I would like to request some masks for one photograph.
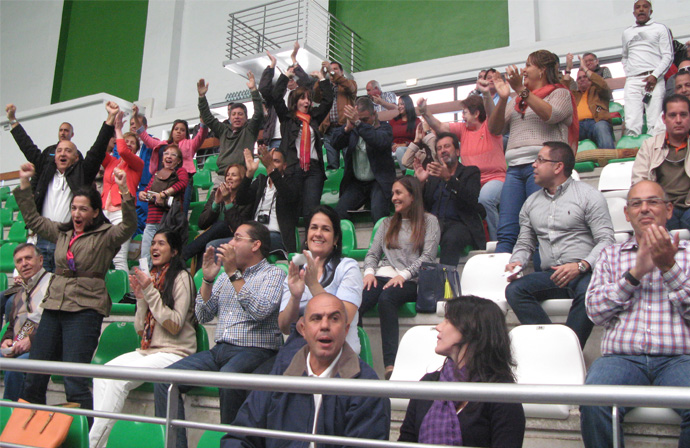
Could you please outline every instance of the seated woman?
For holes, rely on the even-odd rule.
[[[152,176],[148,186],[138,194],[140,200],[149,202],[146,224],[142,238],[141,249],[141,254],[148,259],[149,265],[151,267],[150,247],[153,236],[158,230],[164,213],[170,206],[169,198],[181,199],[187,185],[189,178],[187,171],[182,166],[182,154],[178,146],[170,143],[163,153],[163,168],[159,170]]]
[[[69,222],[58,223],[39,215],[32,197],[30,178],[36,174],[33,164],[27,163],[20,166],[20,186],[13,192],[27,227],[44,239],[56,244],[55,255],[56,270],[42,305],[44,310],[31,347],[29,359],[86,363],[90,363],[99,340],[103,318],[110,314],[111,304],[104,278],[115,255],[123,243],[131,238],[137,225],[134,197],[130,194],[125,171],[116,168],[113,173],[122,198],[122,223],[113,226],[103,214],[100,194],[92,187],[80,189],[74,192],[70,207],[71,218]],[[79,403],[81,408],[92,409],[92,395],[89,387],[90,379],[66,376],[64,380],[67,401]],[[50,375],[27,373],[22,398],[32,403],[46,403],[46,393]]]
[[[398,307],[407,302],[415,302],[417,297],[417,276],[423,262],[434,263],[440,238],[440,228],[435,216],[424,212],[422,188],[418,180],[410,176],[405,176],[394,182],[392,200],[395,210],[394,216],[386,218],[379,227],[365,259],[364,288],[360,312],[362,316],[378,303],[386,380],[392,372],[398,346]]]
[[[403,164],[403,158],[410,143],[415,140],[415,132],[417,127],[421,122],[416,113],[413,101],[408,95],[401,95],[398,100],[398,109],[399,115],[389,122],[393,130],[393,145],[392,150],[400,168],[404,173],[406,168]]]
[[[206,230],[187,245],[182,252],[182,256],[185,261],[192,257],[203,255],[207,244],[218,239],[218,243],[224,243],[230,240],[234,234],[235,229],[246,220],[250,219],[251,207],[247,206],[241,206],[237,204],[237,194],[245,176],[246,168],[238,164],[232,164],[226,169],[225,180],[208,195],[208,199],[198,221],[199,230]]]
[[[329,206],[321,205],[315,209],[307,226],[307,234],[304,246],[307,263],[302,267],[290,262],[288,276],[283,286],[283,295],[278,320],[281,331],[290,336],[278,355],[278,359],[285,359],[289,362],[294,354],[305,344],[305,339],[295,330],[295,324],[303,314],[310,299],[319,293],[326,292],[333,294],[344,302],[350,326],[346,341],[355,352],[359,354],[360,346],[356,323],[358,319],[358,309],[362,301],[362,277],[358,264],[354,259],[342,257],[342,234],[338,214]]]
[[[435,353],[447,357],[441,370],[425,375],[420,381],[511,383],[515,381],[511,368],[514,364],[504,314],[494,302],[473,296],[463,296],[446,302],[445,318],[436,328],[439,334]],[[400,429],[399,441],[456,446],[518,448],[522,446],[525,428],[525,416],[521,403],[490,403],[418,400],[413,398],[409,403],[406,415]]]
[[[179,235],[173,232],[161,230],[155,234],[150,250],[153,264],[150,276],[137,268],[134,275],[130,275],[130,285],[137,299],[137,308],[134,325],[137,332],[141,337],[141,347],[135,351],[123,354],[110,361],[105,365],[144,368],[164,368],[196,351],[196,338],[194,306],[195,289],[192,277],[186,269],[181,257],[182,241]],[[100,378],[93,378],[94,410],[117,413],[121,412],[129,392],[143,384],[143,381],[128,380],[124,381]],[[89,448],[106,447],[109,434],[116,420],[96,418],[89,434]]]

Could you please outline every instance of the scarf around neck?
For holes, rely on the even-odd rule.
[[[445,400],[435,400],[424,418],[420,427],[418,442],[432,444],[456,446],[462,446],[462,431],[458,417],[458,413],[457,409],[461,402]],[[451,358],[446,358],[440,374],[439,381],[446,382],[451,382],[466,381],[467,373],[467,369],[463,366],[456,375],[456,365]]]
[[[310,164],[311,142],[311,129],[309,124],[311,119],[311,115],[297,111],[296,116],[302,123],[302,129],[299,154],[300,166],[305,172],[309,170]]]

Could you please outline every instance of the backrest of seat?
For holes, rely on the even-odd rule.
[[[507,279],[504,275],[505,271],[505,267],[509,262],[511,255],[510,253],[475,254],[468,260],[463,268],[461,280],[461,290],[463,295],[473,295],[491,300],[498,304],[501,309],[506,313],[508,307],[505,295],[505,289],[508,283]]]
[[[341,227],[342,235],[342,256],[348,257],[351,250],[357,247],[356,237],[354,224],[349,220],[345,219],[341,219],[340,223]]]
[[[105,278],[106,288],[113,303],[119,303],[125,294],[129,293],[129,277],[127,272],[122,270],[109,270],[107,273]]]
[[[197,445],[197,448],[217,448],[220,446],[220,442],[221,438],[226,434],[224,433],[215,431],[207,430],[202,435]]]
[[[163,425],[121,420],[115,423],[109,436],[108,443],[108,448],[164,448],[165,444],[165,435]]]
[[[0,272],[7,273],[11,273],[14,269],[13,251],[17,247],[18,243],[14,242],[8,242],[1,245],[0,248]]]
[[[629,162],[613,163],[607,164],[601,171],[598,187],[599,191],[622,190],[629,190],[631,185],[632,177],[632,169],[634,162],[628,161]]]
[[[208,334],[205,328],[202,324],[198,324],[196,328],[196,338],[197,348],[196,353],[209,350],[209,341]]]
[[[363,327],[357,327],[360,344],[360,358],[373,368],[373,358],[371,349],[371,345],[369,337]]]
[[[120,355],[134,351],[140,347],[140,339],[135,330],[133,322],[113,322],[106,327],[103,331],[99,340],[98,346],[91,363],[94,364],[103,365]]]
[[[606,197],[606,199],[610,215],[612,220],[614,232],[618,233],[623,232],[632,232],[633,230],[632,225],[627,221],[624,210],[627,204],[626,199],[619,197]]]

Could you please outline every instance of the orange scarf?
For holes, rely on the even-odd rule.
[[[309,171],[310,164],[311,142],[311,129],[309,124],[311,119],[311,115],[297,111],[296,116],[302,123],[302,130],[299,155],[300,163],[301,168],[305,171]]]
[[[579,122],[577,114],[577,108],[573,94],[568,90],[570,96],[573,113],[572,122],[568,127],[568,143],[577,153],[579,138]],[[560,84],[548,84],[543,87],[529,92],[531,94],[543,99],[557,89],[562,88],[567,88]],[[524,116],[528,106],[524,98],[517,97],[515,104],[515,110]]]
[[[150,309],[148,308],[144,324],[144,329],[142,333],[141,344],[141,350],[147,350],[150,346],[156,322],[154,317]],[[151,272],[154,288],[157,289],[162,297],[163,291],[163,287],[167,271],[170,266],[169,262],[161,269],[154,267]]]

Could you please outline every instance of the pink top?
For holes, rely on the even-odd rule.
[[[478,130],[468,130],[465,123],[449,123],[450,132],[456,134],[461,142],[461,161],[463,165],[470,166],[477,166],[480,170],[481,179],[480,181],[482,186],[486,183],[492,180],[497,180],[504,181],[507,169],[506,159],[503,150],[503,140],[502,136],[492,135],[488,129],[488,120],[485,120]]]
[[[144,166],[144,162],[136,155],[131,152],[127,146],[124,139],[117,139],[116,143],[120,159],[118,159],[107,153],[101,165],[105,168],[103,180],[102,198],[103,208],[108,203],[115,207],[121,206],[121,197],[118,185],[114,182],[113,173],[114,169],[118,167],[126,172],[128,189],[132,195],[136,196],[138,185],[140,181]],[[110,196],[110,201],[108,202],[108,196]]]
[[[183,156],[183,163],[182,167],[191,175],[197,172],[193,162],[193,158],[198,149],[200,148],[208,134],[208,129],[202,122],[199,132],[191,139],[184,139],[177,144]],[[143,126],[136,131],[139,137],[145,145],[152,149],[149,167],[150,174],[154,174],[157,170],[159,155],[159,149],[171,143],[155,138],[146,133]]]

